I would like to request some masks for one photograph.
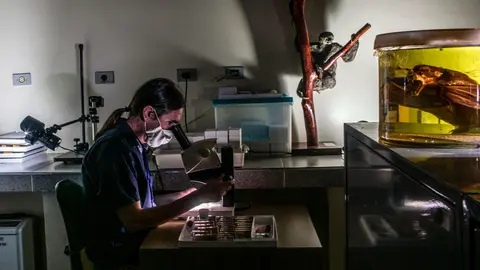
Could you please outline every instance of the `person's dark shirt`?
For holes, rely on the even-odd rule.
[[[115,128],[108,131],[96,141],[87,153],[83,161],[82,168],[83,185],[85,190],[86,208],[86,251],[89,258],[95,265],[107,267],[118,267],[138,264],[138,249],[149,231],[145,230],[134,233],[128,232],[118,217],[116,211],[121,208],[139,201],[142,208],[150,208],[155,206],[152,188],[152,180],[148,166],[147,148],[142,145],[130,127],[125,119],[120,118],[117,122]]]

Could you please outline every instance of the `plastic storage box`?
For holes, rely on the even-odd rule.
[[[292,129],[292,108],[293,98],[285,95],[279,97],[274,97],[256,98],[251,96],[244,98],[218,99],[212,100],[215,113],[215,119],[216,129],[241,128],[242,132],[242,139],[243,143],[249,146],[251,151],[256,152],[291,153]]]

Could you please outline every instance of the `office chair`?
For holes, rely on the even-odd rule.
[[[85,252],[84,233],[83,229],[84,213],[84,192],[82,187],[78,184],[70,180],[62,180],[56,184],[55,188],[57,200],[58,201],[63,218],[67,234],[69,245],[65,247],[65,254],[69,256],[72,270],[89,270],[93,269],[93,264],[88,259]]]

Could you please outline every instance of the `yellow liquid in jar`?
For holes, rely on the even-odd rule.
[[[437,147],[478,147],[480,143],[480,47],[457,47],[451,48],[402,49],[377,52],[379,64],[379,102],[380,116],[379,127],[380,137],[384,143],[400,146]],[[419,65],[424,65],[424,69],[418,69]],[[421,91],[415,92],[422,86]]]

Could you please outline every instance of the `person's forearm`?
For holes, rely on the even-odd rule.
[[[158,205],[164,205],[170,203],[179,199],[183,197],[188,195],[196,190],[196,188],[191,188],[186,190],[178,192],[168,194],[156,195],[155,198],[155,203]]]
[[[202,203],[200,196],[198,191],[194,191],[183,197],[168,204],[152,208],[142,209],[140,212],[140,217],[141,223],[144,228],[154,227],[163,224],[184,213]]]

